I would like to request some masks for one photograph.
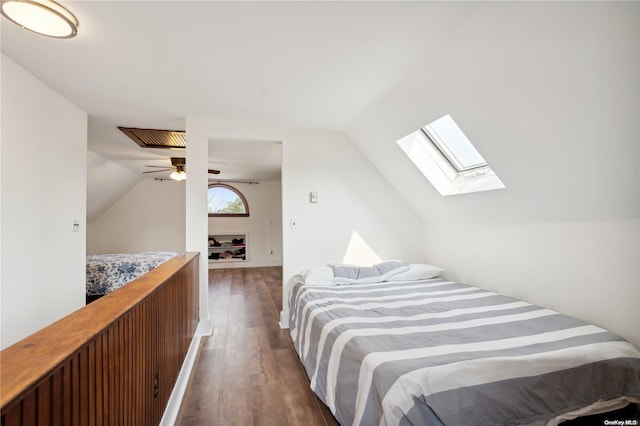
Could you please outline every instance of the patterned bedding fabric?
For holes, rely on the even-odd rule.
[[[142,253],[87,255],[86,266],[86,287],[87,295],[91,296],[104,295],[124,285],[147,272],[153,269],[178,254],[174,252],[144,252]]]
[[[340,286],[308,286],[298,283],[292,287],[290,299],[290,331],[294,345],[311,381],[311,387],[343,425],[501,425],[539,422],[605,400],[625,396],[637,402],[640,397],[640,352],[622,338],[608,331],[556,312],[471,286],[439,279]]]

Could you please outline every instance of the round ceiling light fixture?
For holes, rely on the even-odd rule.
[[[23,28],[42,35],[57,38],[73,38],[77,33],[78,21],[72,13],[59,4],[51,0],[1,0],[0,11],[2,15],[17,25]]]

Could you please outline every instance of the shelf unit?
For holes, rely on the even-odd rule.
[[[226,234],[210,234],[208,237],[208,259],[209,265],[214,265],[220,263],[245,262],[249,260],[248,253],[248,246],[247,242],[248,238],[248,233],[230,233]]]

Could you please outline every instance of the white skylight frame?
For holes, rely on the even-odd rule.
[[[405,153],[442,196],[484,191],[505,188],[505,186],[450,115],[445,116],[415,131],[396,142]]]
[[[447,114],[422,128],[426,135],[457,171],[461,172],[488,166],[486,161],[473,145],[451,116]]]

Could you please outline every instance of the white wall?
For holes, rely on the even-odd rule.
[[[369,247],[370,251],[382,259],[403,259],[407,261],[415,261],[424,258],[424,242],[414,236],[422,234],[423,228],[421,220],[396,193],[355,146],[350,139],[340,132],[304,129],[281,126],[209,120],[208,125],[208,137],[217,139],[280,141],[283,148],[282,179],[283,253],[283,310],[286,317],[288,309],[288,283],[295,273],[309,267],[356,258],[352,250],[356,245],[352,241],[364,241]],[[312,190],[319,193],[319,202],[315,204],[309,203],[309,194]],[[293,219],[296,223],[296,229],[291,229],[289,222]]]
[[[586,320],[613,330],[640,346],[640,331],[638,319],[638,302],[640,298],[638,267],[640,255],[638,240],[640,221],[622,221],[570,222],[489,222],[467,223],[443,221],[427,227],[426,235],[430,246],[431,260],[446,269],[448,278],[474,284],[538,304]]]
[[[87,238],[87,253],[91,254],[112,253],[128,253],[150,251],[166,251],[185,252],[185,183],[172,181],[156,181],[150,177],[141,181],[122,197],[102,213],[88,223]]]
[[[186,134],[187,138],[186,161],[190,167],[189,178],[186,182],[185,197],[185,248],[190,252],[199,252],[199,316],[200,322],[198,326],[200,333],[211,334],[211,325],[209,311],[209,300],[207,247],[208,243],[206,237],[208,231],[207,202],[207,186],[208,175],[207,171],[208,151],[207,121],[197,118],[186,118]]]
[[[250,215],[249,217],[208,217],[209,234],[218,234],[242,232],[248,233],[248,261],[240,263],[214,263],[213,266],[218,268],[272,266],[282,265],[282,198],[280,181],[262,181],[257,184],[229,184],[242,193],[248,203]]]
[[[486,5],[484,13],[462,24],[417,62],[414,68],[396,87],[358,119],[348,131],[354,141],[424,219],[427,260],[445,267],[449,277],[514,295],[612,329],[640,346],[640,217],[639,156],[640,126],[640,3],[611,2],[496,2]],[[506,190],[441,198],[392,142],[445,113],[451,113],[506,185]]]
[[[1,75],[1,122],[1,183],[2,187],[1,226],[2,249],[1,256],[1,347],[4,348],[85,305],[85,248],[87,115],[7,57],[2,54]],[[73,232],[73,220],[79,220],[79,232]]]
[[[143,177],[127,168],[89,150],[87,152],[87,220],[90,222],[120,198],[136,184],[141,181]]]

